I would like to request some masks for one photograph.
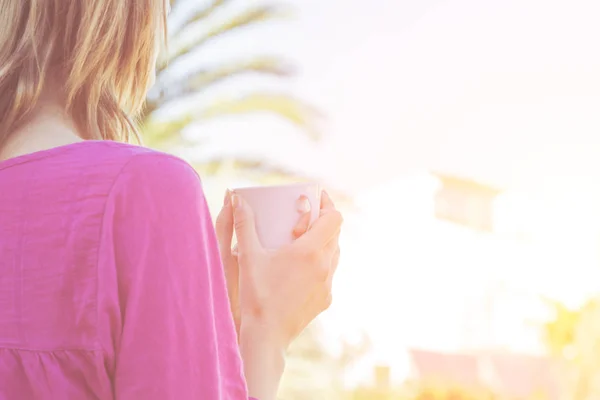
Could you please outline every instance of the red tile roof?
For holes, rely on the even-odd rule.
[[[418,380],[442,382],[467,388],[476,388],[487,387],[500,394],[512,397],[523,397],[535,394],[544,394],[550,399],[558,399],[560,395],[560,386],[559,382],[560,374],[559,367],[549,359],[515,354],[450,354],[413,349],[409,351]]]
[[[547,359],[522,355],[506,354],[494,355],[491,359],[494,369],[495,374],[500,385],[500,390],[510,396],[519,397],[530,395],[531,393],[542,392],[551,398],[558,398],[560,388],[558,383],[559,377],[558,366]]]
[[[471,387],[475,387],[480,386],[479,372],[479,368],[477,359],[469,355],[459,354],[449,354],[439,353],[421,350],[410,350],[411,356],[419,375],[422,379],[426,379],[440,381],[448,381],[462,386]]]

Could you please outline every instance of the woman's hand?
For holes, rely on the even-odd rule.
[[[263,286],[270,284],[277,289],[285,291],[282,278],[292,283],[293,289],[308,290],[301,283],[306,282],[308,286],[313,286],[310,299],[298,309],[302,316],[294,314],[290,315],[286,305],[280,304],[279,313],[289,317],[287,333],[281,337],[282,345],[286,346],[296,336],[322,311],[328,307],[331,302],[331,283],[339,258],[339,248],[338,241],[341,217],[327,194],[323,192],[319,221],[314,224],[320,227],[316,232],[309,235],[309,240],[302,240],[275,252],[268,252],[261,247],[255,232],[252,210],[243,208],[237,212],[237,234],[242,248],[243,266],[248,262],[254,266],[265,265],[258,271],[262,276],[256,276],[257,271],[251,268],[243,267],[250,282],[259,283],[251,287],[243,284],[251,299],[240,302],[240,266],[238,262],[239,249],[231,247],[234,224],[233,206],[229,190],[225,196],[224,205],[216,221],[216,227],[222,260],[225,270],[231,307],[238,335],[242,321],[242,308],[246,317],[246,322],[271,324],[271,321],[255,318],[260,314],[265,315],[256,304],[258,297],[262,297],[262,302],[270,303],[278,300],[269,300],[271,295],[264,291]],[[293,231],[294,238],[298,239],[308,230],[310,219],[310,204],[306,198],[299,198],[298,203],[299,221]],[[326,236],[320,239],[323,243],[319,244],[319,238],[311,239],[324,229],[335,233],[330,237]],[[289,268],[301,268],[301,271],[288,271]],[[273,326],[264,326],[272,334]],[[273,268],[266,268],[266,264],[276,266]],[[296,277],[304,280],[295,281]],[[303,266],[293,266],[299,264]]]
[[[331,304],[331,286],[339,255],[338,237],[342,222],[341,214],[337,211],[328,196],[324,192],[320,216],[310,229],[291,244],[274,251],[267,251],[263,249],[257,237],[252,210],[240,196],[233,195],[234,224],[238,242],[240,315],[242,332],[245,326],[260,327],[283,347],[287,347],[291,342],[311,321]]]
[[[217,230],[234,318],[236,322],[247,381],[251,396],[267,400],[275,397],[284,362],[282,355],[292,341],[311,321],[331,304],[331,284],[339,259],[339,234],[343,219],[327,194],[323,192],[319,219],[308,229],[310,213],[303,214],[293,233],[297,238],[293,243],[274,251],[265,250],[257,237],[252,210],[241,197],[226,195],[225,205],[217,220]],[[237,251],[231,250],[231,239],[234,228],[238,240]]]

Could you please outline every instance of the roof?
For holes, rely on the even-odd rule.
[[[438,172],[432,172],[432,174],[440,180],[444,187],[449,187],[458,188],[472,192],[476,192],[487,195],[493,197],[497,195],[504,190],[478,182],[474,180],[457,176],[442,173]]]
[[[427,380],[443,381],[467,387],[476,387],[481,386],[481,381],[479,375],[479,368],[477,359],[469,355],[461,354],[449,354],[439,353],[421,350],[410,350],[410,354],[414,365],[418,373],[419,378]]]
[[[556,399],[560,398],[559,366],[548,358],[506,353],[498,354],[453,354],[411,349],[409,351],[417,377],[420,380],[449,383],[467,388],[489,388],[500,394],[512,397],[524,397],[538,393],[544,393],[550,399]]]
[[[498,386],[499,391],[515,397],[523,397],[539,391],[545,392],[551,398],[557,398],[559,394],[558,374],[557,365],[549,360],[544,358],[510,354],[492,355],[491,360]]]

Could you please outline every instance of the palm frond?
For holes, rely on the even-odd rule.
[[[249,26],[269,20],[281,18],[290,14],[283,7],[272,5],[263,5],[242,12],[233,16],[225,21],[221,22],[203,34],[197,36],[193,36],[187,40],[180,39],[186,31],[180,32],[174,40],[175,43],[167,53],[162,55],[159,61],[159,66],[158,71],[161,72],[171,63],[175,60],[189,53],[195,49],[219,37]],[[186,30],[195,28],[195,24],[189,24]]]
[[[213,84],[230,78],[236,76],[251,73],[255,73],[280,77],[290,77],[294,72],[292,66],[281,59],[282,58],[265,56],[263,57],[255,57],[245,61],[229,62],[225,64],[208,69],[202,69],[189,76],[187,85],[190,91],[201,91]]]
[[[199,9],[193,12],[188,14],[179,25],[180,26],[174,28],[169,31],[169,36],[176,36],[183,29],[187,26],[196,22],[201,21],[209,17],[222,8],[227,4],[231,2],[231,0],[211,0],[210,3]],[[176,0],[171,0],[171,6],[174,7],[174,3],[179,2]]]
[[[164,104],[160,98],[151,100],[147,98],[146,103],[142,111],[139,116],[140,125],[141,124],[143,128],[149,121],[150,116]]]
[[[236,115],[261,112],[270,113],[283,118],[299,127],[308,134],[311,139],[317,140],[321,137],[321,133],[316,125],[322,117],[318,110],[314,107],[299,99],[287,94],[257,92],[238,98],[226,99],[216,102],[212,105],[205,108],[199,113],[198,119],[206,120],[231,115]]]
[[[230,33],[235,33],[255,25],[289,16],[289,7],[269,4],[253,6],[230,16],[224,13],[231,0],[206,0],[205,5],[190,12],[183,9],[184,1],[170,0],[174,15],[169,32],[169,49],[159,56],[157,84],[147,101],[147,106],[141,117],[143,137],[146,144],[163,150],[186,144],[180,132],[191,123],[239,114],[256,113],[270,113],[282,118],[301,128],[309,137],[316,140],[321,136],[316,124],[321,115],[316,109],[303,101],[286,94],[256,92],[240,97],[222,99],[194,112],[166,121],[155,118],[156,113],[167,103],[198,93],[205,92],[208,87],[229,79],[246,74],[258,74],[276,77],[286,77],[293,74],[293,69],[281,58],[269,56],[257,56],[249,59],[233,60],[189,72],[182,78],[169,78],[165,72],[166,66]],[[222,174],[227,168],[233,168],[237,175],[245,176],[253,181],[268,184],[312,180],[297,173],[258,159],[246,159],[242,157],[227,158],[223,157],[210,160],[203,160],[195,165],[201,174],[210,176]]]
[[[293,75],[294,71],[291,65],[278,57],[264,56],[258,56],[247,60],[226,62],[221,65],[202,68],[190,73],[169,86],[168,90],[164,91],[155,102],[149,102],[147,109],[151,112],[160,107],[160,105],[193,94],[202,92],[211,86],[218,83],[238,76],[252,74],[258,74],[275,77],[288,77]]]
[[[180,134],[183,129],[193,121],[193,116],[185,115],[178,118],[164,121],[153,119],[152,116],[148,116],[144,122],[143,120],[142,130],[144,143],[150,147],[159,148],[165,148],[169,145],[171,145],[182,142],[182,138]]]

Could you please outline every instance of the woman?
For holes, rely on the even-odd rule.
[[[227,194],[214,232],[198,177],[188,164],[174,157],[124,143],[137,135],[132,120],[139,111],[153,79],[158,46],[164,35],[166,14],[164,0],[0,0],[0,267],[0,399],[151,399],[203,400],[274,399],[284,364],[284,353],[293,338],[330,303],[331,279],[339,258],[338,237],[342,218],[325,194],[319,219],[306,231],[307,215],[299,216],[296,242],[275,252],[265,252],[257,238],[251,209],[241,198]],[[231,240],[234,229],[239,242],[236,255],[231,254]]]

